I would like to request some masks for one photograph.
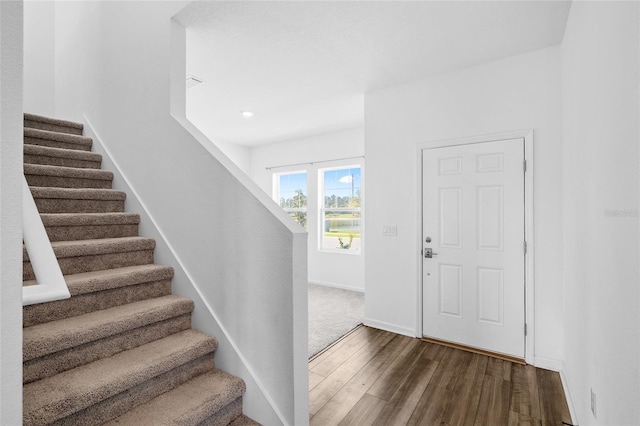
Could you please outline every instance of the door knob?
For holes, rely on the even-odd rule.
[[[424,255],[425,258],[431,258],[436,255],[439,253],[433,252],[432,248],[425,248]]]

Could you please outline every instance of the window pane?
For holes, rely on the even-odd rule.
[[[278,195],[278,203],[295,220],[306,229],[307,219],[307,176],[306,172],[299,172],[297,173],[290,173],[277,175],[277,181],[278,189],[276,192]]]
[[[360,207],[360,196],[361,192],[360,187],[361,180],[360,177],[361,173],[360,167],[355,167],[351,168],[325,170],[323,174],[324,184],[324,208],[349,207]]]
[[[331,249],[339,249],[351,252],[359,252],[361,245],[361,167],[356,166],[344,168],[323,170],[321,174],[324,191],[323,195],[324,201],[322,212],[322,248]]]

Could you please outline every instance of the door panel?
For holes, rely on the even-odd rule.
[[[423,150],[423,240],[425,249],[430,247],[434,253],[432,258],[423,258],[423,332],[425,336],[518,357],[524,357],[524,176],[522,167],[524,156],[524,139],[506,140]]]

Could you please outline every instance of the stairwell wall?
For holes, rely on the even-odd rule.
[[[39,115],[52,116],[55,110],[55,49],[54,2],[36,1],[26,1],[24,5],[24,49],[25,53],[24,58],[25,63],[24,68],[24,81],[28,83],[23,89],[24,95],[24,111]],[[29,54],[34,51],[40,54]]]
[[[0,2],[0,97],[2,104],[0,111],[0,284],[0,425],[17,425],[22,423],[22,251],[22,116],[23,30],[22,22],[23,12],[23,1]]]
[[[209,141],[184,129],[189,123],[177,121],[170,113],[170,91],[173,54],[171,50],[172,17],[189,2],[135,1],[131,2],[57,2],[55,9],[56,117],[89,122],[93,132],[119,173],[115,186],[130,187],[126,210],[138,210],[142,215],[141,234],[157,237],[156,261],[174,266],[176,270],[173,286],[175,292],[195,300],[194,327],[215,335],[220,342],[216,355],[217,367],[241,377],[247,382],[244,409],[246,414],[265,424],[305,424],[308,420],[306,356],[306,234],[290,224],[289,218],[232,162]]]

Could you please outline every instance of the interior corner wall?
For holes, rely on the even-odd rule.
[[[365,97],[365,153],[367,160],[367,244],[365,250],[365,275],[367,279],[367,296],[365,302],[365,320],[371,324],[412,335],[418,335],[417,289],[418,269],[421,265],[418,208],[418,144],[430,141],[473,136],[524,129],[534,129],[534,149],[535,329],[535,356],[557,361],[562,359],[562,263],[560,210],[561,206],[561,156],[560,57],[559,46],[541,50],[422,80],[369,93]],[[397,225],[397,237],[382,236],[383,225]]]
[[[359,157],[364,155],[364,129],[360,127],[296,140],[257,146],[251,149],[251,177],[268,195],[272,196],[273,173],[298,170],[306,170],[308,174],[308,227],[309,231],[308,242],[308,276],[309,282],[357,291],[365,291],[364,268],[364,256],[319,251],[319,232],[312,230],[319,229],[318,214],[320,206],[317,192],[318,184],[318,168],[336,164],[323,163],[312,166],[304,164],[267,170],[267,167],[313,162],[351,157]],[[364,211],[365,218],[367,214],[366,199],[364,199]],[[365,175],[363,184],[365,195],[367,184]]]
[[[565,363],[570,392],[580,425],[640,425],[640,329],[639,216],[639,103],[640,43],[638,2],[593,2],[573,1],[562,46],[563,153],[563,213]],[[596,416],[591,413],[591,389],[596,395]]]
[[[55,34],[54,17],[55,1],[25,1],[24,6],[24,86],[23,96],[24,111],[29,113],[48,116],[53,116],[55,112],[55,98],[54,94],[55,88]]]

